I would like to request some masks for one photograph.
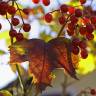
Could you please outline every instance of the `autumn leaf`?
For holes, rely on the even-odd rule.
[[[29,40],[23,40],[20,42],[16,42],[10,46],[9,45],[10,53],[10,62],[8,63],[12,64],[16,64],[21,63],[29,60],[26,58],[28,57],[27,54],[28,54],[27,50],[29,49],[26,49],[29,44],[27,44],[27,41]]]
[[[14,43],[11,47],[10,45],[10,62],[12,65],[15,61],[15,63],[19,63],[23,62],[27,60],[29,61],[29,68],[31,73],[34,74],[37,79],[38,82],[47,83],[49,84],[50,79],[50,75],[49,77],[51,71],[50,69],[51,67],[50,60],[48,60],[47,50],[49,50],[50,48],[49,49],[47,48],[47,44],[42,40],[38,39],[33,39],[31,40],[26,40],[19,42]],[[23,52],[20,53],[21,50],[24,50],[25,53],[23,55]],[[25,56],[27,58],[22,58]]]
[[[78,58],[78,56],[72,60],[72,56],[74,56],[74,54],[72,54],[71,49],[71,41],[68,39],[63,38],[65,37],[60,37],[58,38],[53,39],[50,41],[49,42],[51,45],[54,51],[56,57],[56,61],[54,62],[57,64],[55,64],[57,68],[60,67],[58,68],[63,68],[70,74],[68,75],[72,75],[70,76],[74,78],[77,79],[74,65],[76,65],[77,61],[76,63],[76,59],[75,61],[73,60]]]
[[[51,46],[46,45],[48,44],[41,40],[35,40],[35,44],[36,42],[35,46],[31,47],[31,50],[30,48],[28,56],[29,66],[30,72],[34,74],[37,79],[37,83],[41,83],[50,84],[51,79],[50,76],[52,70],[51,69],[52,66],[50,65],[52,65],[50,59],[49,61],[48,52],[51,51],[49,47]],[[33,43],[34,41],[30,42],[32,43],[31,46]]]
[[[78,63],[78,59],[77,61],[75,60],[74,62],[74,60],[76,56],[73,58],[74,55],[72,53],[70,47],[71,49],[71,43],[69,39],[65,39],[64,37],[61,37],[53,39],[46,43],[42,40],[40,39],[36,39],[24,40],[19,42],[15,42],[14,44],[10,46],[10,63],[13,64],[19,63],[27,61],[29,61],[29,72],[34,75],[37,81],[36,82],[38,86],[41,90],[44,89],[45,89],[45,87],[51,84],[52,77],[50,76],[51,72],[57,68],[63,68],[68,72],[70,76],[76,79],[77,79],[76,75],[75,68],[76,63]]]

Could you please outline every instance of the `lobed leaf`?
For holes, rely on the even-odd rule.
[[[45,87],[51,84],[52,77],[50,76],[52,71],[57,68],[63,68],[68,72],[70,76],[76,79],[77,79],[75,69],[75,67],[78,62],[78,56],[73,54],[72,55],[71,48],[71,41],[68,39],[63,38],[65,37],[61,37],[53,39],[46,43],[42,40],[40,39],[36,39],[24,40],[19,42],[15,42],[11,47],[10,45],[10,62],[11,64],[25,62],[25,61],[29,61],[29,72],[34,75],[37,81],[38,88],[42,90],[46,88]]]

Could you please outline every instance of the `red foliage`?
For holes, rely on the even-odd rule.
[[[66,39],[62,37],[59,38],[56,38],[51,40],[47,43],[46,44],[43,40],[37,39],[25,40],[19,41],[21,42],[16,42],[11,46],[10,47],[10,61],[11,65],[13,63],[20,63],[25,61],[29,61],[29,69],[30,73],[34,74],[35,78],[37,79],[37,83],[38,85],[41,84],[50,85],[51,83],[52,77],[50,77],[52,71],[57,68],[64,68],[70,75],[71,76],[76,79],[76,74],[74,66],[78,62],[74,62],[74,60],[72,60],[72,53],[70,47],[71,49],[71,44],[69,43],[71,43],[69,39]],[[18,48],[20,48],[23,50],[23,54],[22,52],[20,53]],[[73,58],[76,59],[78,58]]]

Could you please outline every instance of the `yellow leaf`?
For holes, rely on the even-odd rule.
[[[1,91],[0,92],[0,96],[12,96],[12,95],[9,91],[3,90]]]

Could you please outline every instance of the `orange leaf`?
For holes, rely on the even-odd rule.
[[[49,46],[43,41],[38,39],[34,39],[36,40],[31,41],[31,45],[36,45],[32,47],[31,48],[29,51],[28,57],[29,65],[30,72],[34,74],[37,79],[37,83],[41,83],[50,84],[51,79],[50,76],[52,70],[51,69],[51,64],[49,59],[48,54],[50,48],[48,48]]]
[[[47,43],[46,44],[43,40],[39,39],[24,40],[22,41],[16,42],[11,46],[10,47],[10,61],[11,65],[13,63],[19,63],[27,61],[29,61],[29,70],[31,74],[35,74],[34,75],[37,80],[37,82],[36,82],[38,86],[42,91],[43,88],[44,90],[46,86],[50,85],[52,79],[51,75],[50,77],[52,71],[57,68],[63,68],[71,75],[69,76],[76,78],[74,79],[78,79],[76,77],[75,67],[73,67],[77,65],[75,64],[79,62],[78,61],[75,57],[77,57],[71,53],[71,43],[69,39],[65,39],[64,37],[58,37],[60,38],[56,38],[51,40]]]
[[[49,42],[51,45],[54,51],[56,57],[56,61],[54,62],[57,64],[55,64],[57,68],[59,67],[60,68],[64,68],[71,76],[72,77],[76,79],[77,79],[74,65],[76,64],[73,64],[78,62],[75,61],[74,63],[74,60],[72,61],[71,44],[71,43],[69,39],[65,39],[64,37],[61,37],[53,39],[50,41]]]

